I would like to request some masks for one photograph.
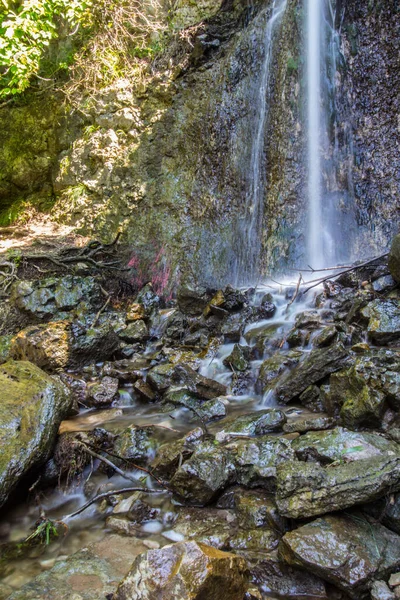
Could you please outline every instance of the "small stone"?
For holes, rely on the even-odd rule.
[[[400,573],[395,573],[391,575],[389,581],[389,586],[392,588],[399,586],[400,586]]]
[[[128,325],[123,331],[119,333],[119,337],[123,340],[129,343],[142,342],[146,341],[149,337],[149,333],[146,325],[143,320],[136,320]]]
[[[145,310],[143,305],[138,303],[134,303],[128,307],[126,318],[127,322],[129,323],[135,321],[142,320],[144,319],[146,315]]]
[[[371,600],[394,600],[395,596],[390,590],[387,584],[383,581],[374,581],[371,587]]]
[[[112,404],[112,402],[118,398],[118,390],[119,384],[118,379],[106,376],[100,382],[89,385],[87,389],[87,402],[89,406],[102,407]]]

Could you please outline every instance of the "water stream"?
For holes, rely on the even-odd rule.
[[[287,0],[273,0],[272,11],[267,23],[264,38],[264,58],[261,70],[261,78],[256,100],[255,127],[252,141],[249,186],[247,193],[243,212],[244,217],[240,233],[239,255],[235,269],[236,275],[236,285],[250,285],[259,279],[259,264],[261,245],[264,197],[263,197],[265,173],[265,165],[263,165],[264,149],[264,136],[268,117],[270,80],[274,46],[277,32],[280,26],[287,4]]]

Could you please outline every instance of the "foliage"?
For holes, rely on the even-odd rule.
[[[58,36],[58,29],[61,22],[74,26],[87,19],[91,0],[25,0],[17,9],[7,5],[0,13],[0,98],[21,93],[28,87],[33,76],[38,74],[42,57],[51,40]]]
[[[25,543],[30,542],[35,542],[47,544],[48,546],[52,538],[58,537],[58,531],[55,523],[49,519],[43,518],[38,521],[35,529],[31,535],[25,539]]]

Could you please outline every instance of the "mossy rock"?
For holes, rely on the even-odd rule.
[[[9,495],[21,479],[33,469],[41,466],[49,458],[61,420],[68,415],[71,405],[71,399],[66,389],[62,383],[46,374],[33,364],[23,361],[19,362],[10,361],[0,366],[0,385],[2,392],[2,401],[0,405],[0,445],[2,449],[0,457],[0,506],[6,501]]]

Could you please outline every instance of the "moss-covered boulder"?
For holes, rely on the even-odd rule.
[[[66,313],[77,308],[82,302],[85,306],[88,304],[95,307],[100,306],[102,298],[100,287],[94,277],[82,277],[70,275],[60,278],[55,277],[32,281],[19,281],[14,284],[11,291],[11,298],[12,302],[18,309],[32,317],[43,318],[55,315],[58,313]]]
[[[326,348],[312,350],[308,356],[291,371],[283,376],[278,383],[275,391],[278,401],[282,403],[287,403],[293,400],[301,394],[311,385],[319,382],[329,375],[343,368],[349,360],[349,355],[343,344],[338,343],[333,346]]]
[[[67,416],[71,406],[71,400],[64,385],[51,377],[29,362],[10,361],[0,366],[0,384],[1,392],[0,415],[0,444],[1,448],[0,463],[0,506],[6,501],[9,495],[21,479],[33,469],[41,466],[49,458],[61,420]]]
[[[368,327],[368,334],[371,341],[378,345],[396,344],[400,338],[400,302],[395,299],[391,300],[375,300],[371,302],[361,311],[363,316],[369,320]]]
[[[95,328],[87,329],[79,325],[71,324],[67,321],[57,321],[39,325],[33,325],[20,331],[13,339],[11,345],[11,357],[20,360],[29,360],[38,366],[51,371],[68,367],[75,367],[85,363],[110,358],[117,349],[120,343],[117,335],[114,330],[109,324],[99,325]]]
[[[289,565],[305,569],[340,588],[352,598],[359,600],[370,597],[369,588],[373,579],[385,578],[389,573],[397,570],[400,565],[400,537],[378,523],[371,523],[361,513],[352,515],[328,516],[309,523],[285,535],[280,546],[280,556]]]
[[[312,463],[298,462],[287,462],[277,466],[277,492],[276,499],[279,511],[284,516],[296,519],[320,515],[373,501],[389,492],[400,490],[400,454],[389,451],[386,455],[373,457],[368,459],[330,466],[324,468]]]
[[[247,567],[244,559],[233,554],[222,552],[214,548],[193,541],[174,544],[165,547],[159,550],[151,550],[136,559],[127,577],[122,581],[113,597],[113,600],[169,600],[173,598],[189,598],[193,600],[242,600],[247,589]]]
[[[220,423],[221,429],[216,435],[217,441],[221,442],[226,441],[230,438],[245,436],[261,436],[267,433],[281,430],[286,420],[286,416],[281,410],[273,409],[268,409],[236,417],[231,417]]]
[[[273,389],[275,382],[284,371],[297,365],[303,355],[302,351],[295,351],[294,350],[287,352],[277,353],[263,362],[260,369],[257,384],[257,388],[265,393]]]

